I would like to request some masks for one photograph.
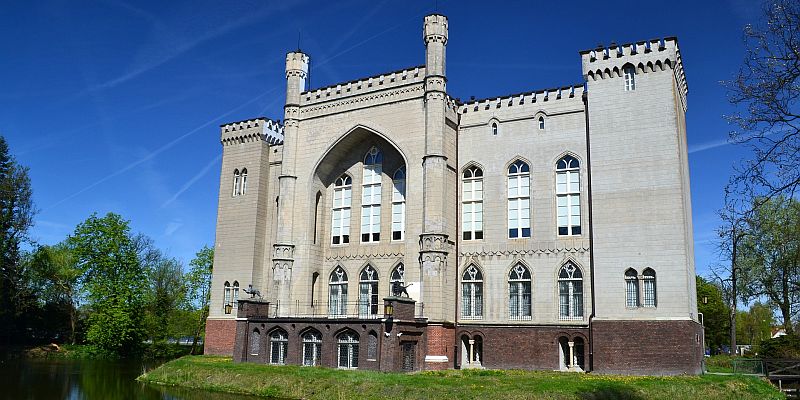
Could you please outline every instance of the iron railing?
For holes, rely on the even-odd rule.
[[[291,303],[287,306],[278,302],[269,305],[269,318],[324,318],[339,319],[346,318],[369,319],[380,319],[384,318],[384,305],[381,303],[377,304],[359,301],[355,302],[345,302],[333,304],[319,302],[307,303],[296,301]],[[418,301],[415,305],[415,317],[420,318],[424,316],[424,303]]]

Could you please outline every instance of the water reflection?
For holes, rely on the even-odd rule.
[[[38,360],[0,356],[0,399],[18,399],[79,400],[87,399],[120,400],[138,399],[149,400],[204,400],[209,399],[238,400],[253,399],[253,397],[146,385],[135,381],[135,378],[148,369],[154,368],[156,364],[137,361],[122,361],[118,362],[63,360]]]

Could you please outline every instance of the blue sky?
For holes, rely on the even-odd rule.
[[[62,240],[93,212],[117,212],[132,221],[132,228],[153,238],[161,249],[187,262],[203,244],[213,245],[221,155],[219,124],[261,116],[281,120],[285,89],[284,54],[300,46],[312,58],[311,87],[317,87],[423,64],[422,16],[435,10],[435,1],[153,1],[89,0],[85,1],[47,0],[32,2],[5,2],[0,9],[0,88],[0,134],[6,137],[18,162],[29,167],[39,213],[31,236],[40,243],[52,244]],[[743,58],[742,27],[760,17],[759,3],[745,0],[648,2],[629,3],[512,1],[503,2],[438,0],[438,11],[450,17],[450,39],[447,52],[448,91],[459,98],[497,96],[582,82],[579,51],[615,41],[621,43],[677,35],[689,85],[687,117],[697,270],[704,275],[717,258],[715,247],[716,210],[722,205],[722,191],[734,163],[748,152],[725,143],[730,127],[722,116],[732,112],[720,81],[732,79]]]

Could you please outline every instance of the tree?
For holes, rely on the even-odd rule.
[[[79,267],[76,258],[65,242],[52,246],[40,246],[33,254],[31,263],[37,277],[36,281],[41,285],[39,289],[45,302],[65,306],[69,319],[70,336],[69,340],[71,344],[76,344],[77,310],[82,288],[81,283],[83,272]]]
[[[204,331],[209,309],[210,298],[211,280],[213,269],[214,249],[204,246],[190,263],[191,269],[188,274],[187,281],[188,288],[187,293],[188,298],[199,309],[196,327],[194,333],[191,353],[196,355],[196,348],[198,339]]]
[[[741,165],[728,190],[733,193],[745,194],[747,198],[759,198],[763,201],[781,194],[791,198],[800,186],[800,3],[795,0],[774,0],[764,6],[764,23],[760,25],[746,25],[744,32],[746,55],[744,63],[735,79],[727,84],[730,100],[740,111],[728,118],[738,127],[730,136],[734,143],[747,143],[755,156]]]
[[[763,296],[776,306],[780,314],[783,326],[787,333],[791,333],[793,329],[792,321],[800,310],[800,200],[778,196],[768,200],[756,199],[760,204],[746,221],[745,230],[749,233],[743,237],[739,255],[741,261],[739,270],[744,284],[739,286],[746,298],[755,299]]]
[[[154,265],[148,268],[149,273],[148,280],[149,285],[147,299],[148,327],[149,335],[155,341],[163,341],[171,336],[180,336],[176,322],[180,309],[184,304],[186,289],[181,265],[178,260],[160,255]]]
[[[705,329],[705,343],[712,353],[718,352],[727,341],[729,322],[729,309],[724,300],[721,289],[700,276],[696,276],[696,282],[698,305],[698,312],[703,314],[703,322]]]
[[[771,330],[774,320],[772,307],[767,304],[756,302],[751,305],[747,311],[739,311],[737,314],[737,334],[745,341],[757,349],[761,341],[771,337]]]
[[[3,328],[1,336],[7,335],[11,338],[25,337],[19,333],[23,328],[25,311],[34,304],[35,297],[29,286],[30,271],[25,270],[26,266],[19,246],[27,240],[27,232],[33,224],[35,209],[32,199],[32,190],[27,168],[19,165],[10,153],[8,145],[4,137],[0,136],[0,324]]]
[[[140,349],[144,335],[143,315],[142,311],[145,301],[147,272],[142,263],[138,253],[137,243],[131,235],[128,221],[113,212],[101,218],[94,214],[77,226],[73,234],[68,239],[69,246],[76,258],[78,267],[85,271],[84,282],[91,311],[86,339],[91,343],[106,351],[120,355],[128,355]]]

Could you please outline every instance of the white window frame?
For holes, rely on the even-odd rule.
[[[223,308],[223,310],[226,305],[232,305],[231,301],[232,297],[232,290],[231,285],[229,281],[225,281],[224,286]]]
[[[379,281],[378,272],[369,264],[363,268],[359,276],[359,318],[374,318],[378,316],[378,310],[379,292],[378,294]]]
[[[532,320],[532,277],[529,269],[521,263],[517,263],[509,273],[508,288],[509,286],[509,320]]]
[[[362,191],[361,242],[365,243],[380,242],[381,215],[382,167],[383,156],[381,152],[378,148],[373,146],[367,153],[364,158],[362,178]]]
[[[234,281],[234,282],[232,286],[232,305],[234,309],[238,309],[239,290],[240,286],[238,282],[239,281]]]
[[[462,176],[462,240],[482,240],[484,236],[483,233],[483,192],[484,182],[482,169],[476,166],[471,166],[463,171]]]
[[[241,178],[241,189],[239,194],[241,195],[245,195],[246,194],[247,186],[247,169],[243,168],[240,174]]]
[[[398,281],[401,285],[405,285],[405,269],[403,263],[398,263],[392,270],[390,276],[389,287],[389,291],[390,295],[393,295],[392,291],[393,289],[393,284]]]
[[[483,281],[482,272],[474,264],[467,267],[462,275],[462,297],[461,318],[467,320],[479,320],[483,319]]]
[[[645,268],[642,273],[642,307],[653,308],[657,307],[657,289],[656,272],[651,268]]]
[[[632,268],[628,268],[625,272],[624,276],[625,286],[625,302],[626,308],[637,308],[640,306],[639,295],[639,285],[637,271]]]
[[[239,196],[240,192],[241,177],[240,173],[238,169],[235,169],[234,172],[233,189],[232,193],[232,197],[234,197]]]
[[[576,265],[571,262],[566,262],[559,270],[558,280],[559,320],[584,320],[584,305],[583,280],[582,271]]]
[[[329,277],[329,317],[339,317],[346,316],[347,312],[348,277],[346,271],[341,266],[337,266],[331,273]]]
[[[406,201],[406,186],[407,178],[405,165],[396,171],[393,176],[392,212],[392,216],[391,241],[399,241],[404,240],[405,236]]]
[[[565,155],[556,162],[556,186],[557,236],[576,236],[581,235],[582,229],[580,188],[581,184],[580,171],[580,161],[575,157],[571,155]]]
[[[303,349],[303,353],[302,366],[318,366],[321,355],[321,334],[315,331],[308,331],[302,335]],[[309,358],[309,350],[311,353]]]
[[[352,178],[346,174],[342,174],[334,183],[333,199],[331,216],[332,220],[331,233],[331,245],[344,245],[349,244],[351,215],[352,187]]]
[[[359,345],[359,335],[351,331],[347,331],[340,334],[337,338],[337,367],[341,369],[358,369]],[[346,363],[342,365],[342,351],[346,351]]]
[[[269,363],[273,365],[286,365],[286,358],[288,351],[288,334],[284,331],[280,329],[277,329],[271,333],[269,337],[270,343],[270,356]],[[275,346],[279,346],[276,350]]]
[[[508,197],[507,206],[507,219],[508,239],[531,238],[530,184],[530,168],[529,164],[521,160],[517,160],[508,166],[507,187],[507,193]]]
[[[623,67],[623,71],[625,82],[625,91],[635,91],[635,74],[636,76],[635,66],[630,65]]]

